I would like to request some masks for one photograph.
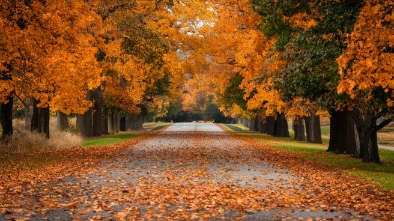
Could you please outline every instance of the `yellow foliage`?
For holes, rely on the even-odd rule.
[[[368,0],[363,7],[354,28],[353,32],[349,37],[346,49],[338,59],[339,70],[342,80],[337,89],[339,93],[347,93],[354,99],[360,91],[370,91],[376,87],[380,87],[393,89],[394,83],[392,75],[394,69],[393,54],[387,51],[387,46],[392,48],[394,40],[394,25],[393,12],[387,14],[394,6],[394,2],[381,0]],[[392,106],[392,101],[388,99],[387,104]],[[362,95],[362,100],[366,97]]]

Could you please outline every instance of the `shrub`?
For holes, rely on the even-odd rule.
[[[38,152],[57,149],[58,148],[63,148],[67,147],[78,146],[82,144],[83,138],[76,134],[70,132],[62,131],[57,130],[55,126],[51,123],[50,128],[51,128],[50,135],[50,139],[48,139],[42,134],[36,132],[32,132],[26,129],[23,120],[14,120],[14,133],[12,137],[6,142],[0,143],[0,151],[8,152],[13,153]]]

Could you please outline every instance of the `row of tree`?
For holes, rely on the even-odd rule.
[[[278,136],[288,136],[286,117],[293,119],[296,139],[303,140],[305,123],[308,142],[321,142],[319,115],[330,114],[331,123],[329,151],[352,154],[366,162],[380,162],[377,145],[377,131],[391,121],[393,113],[394,8],[393,1],[377,0],[276,0],[182,0],[132,1],[74,0],[54,1],[26,0],[22,1],[6,0],[1,6],[0,26],[3,31],[0,35],[0,84],[1,120],[4,136],[12,135],[12,106],[15,98],[21,101],[31,119],[30,128],[50,135],[47,129],[49,112],[57,110],[59,118],[62,114],[78,113],[79,132],[86,136],[95,136],[105,133],[116,132],[120,126],[127,128],[139,117],[137,125],[141,125],[142,117],[151,114],[152,118],[176,113],[205,112],[217,104],[222,112],[228,116],[248,119],[254,129]]]
[[[377,131],[389,123],[393,116],[393,60],[394,56],[393,52],[394,3],[389,1],[364,1],[360,0],[344,1],[280,1],[254,0],[252,7],[261,17],[256,24],[263,35],[257,33],[247,41],[249,50],[242,53],[240,60],[244,63],[239,72],[243,78],[239,85],[245,93],[243,97],[247,99],[247,109],[255,113],[265,112],[267,116],[276,116],[278,120],[283,113],[294,119],[295,125],[300,124],[303,117],[315,118],[316,112],[327,111],[330,115],[330,142],[328,151],[351,154],[367,162],[380,162],[377,143]],[[377,118],[383,118],[378,125]],[[295,127],[296,135],[300,134]],[[256,70],[254,62],[258,64]]]
[[[211,0],[205,10],[213,11],[214,25],[210,25],[209,20],[198,29],[199,33],[186,36],[194,42],[188,44],[188,51],[190,68],[186,69],[191,75],[184,98],[186,106],[192,107],[198,105],[200,91],[211,91],[203,93],[206,101],[212,93],[216,96],[212,99],[226,115],[248,119],[247,124],[253,129],[279,136],[286,136],[287,123],[280,123],[284,117],[293,119],[296,139],[306,139],[310,142],[321,142],[319,115],[325,114],[330,116],[330,142],[328,151],[350,154],[367,162],[380,162],[377,143],[377,131],[389,123],[393,116],[394,80],[393,76],[394,60],[393,46],[394,6],[393,1],[375,0],[346,0],[333,1],[295,0],[285,1],[257,0],[215,1]],[[304,123],[307,133],[305,138],[304,131]]]
[[[156,30],[156,23],[173,19],[167,10],[173,4],[169,1],[110,1],[92,0],[88,1],[78,0],[46,1],[34,0],[24,1],[4,0],[0,5],[0,82],[0,111],[3,140],[12,135],[13,131],[12,118],[13,104],[15,100],[22,103],[25,110],[26,125],[33,131],[44,133],[49,137],[49,115],[57,112],[59,128],[67,128],[67,115],[72,113],[77,114],[77,131],[87,137],[116,132],[121,128],[141,128],[143,118],[150,114],[160,116],[164,114],[171,98],[178,93],[177,89],[184,78],[177,53],[172,49],[174,43]]]

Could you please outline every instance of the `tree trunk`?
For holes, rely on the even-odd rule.
[[[61,131],[65,131],[67,130],[69,125],[68,122],[68,116],[60,111],[57,111],[56,114],[57,118],[57,122],[56,125],[57,129]]]
[[[92,108],[88,108],[90,109],[83,114],[78,114],[77,117],[77,132],[82,136],[87,138],[89,137],[93,137],[93,122],[92,118],[93,112]]]
[[[125,116],[121,118],[120,119],[120,131],[126,131],[126,117]]]
[[[360,149],[358,157],[360,157],[363,162],[370,162],[381,163],[378,151],[377,138],[377,131],[379,130],[391,122],[391,119],[387,119],[381,122],[378,126],[376,122],[379,117],[377,113],[375,112],[374,108],[371,104],[367,110],[364,116],[358,108],[354,108],[354,111],[352,111],[352,115],[356,125],[359,139]]]
[[[102,127],[103,129],[102,125],[103,119],[102,121],[103,115],[103,94],[101,88],[98,88],[94,90],[92,94],[93,102],[93,114],[92,125],[93,129],[92,134],[93,132],[93,136],[100,136],[103,134]]]
[[[132,130],[131,129],[132,125],[132,121],[131,116],[129,113],[126,113],[125,120],[125,127],[126,131]]]
[[[25,110],[25,129],[27,130],[31,130],[31,125],[33,110],[35,103],[35,99],[29,97],[26,99]]]
[[[357,150],[356,142],[354,121],[351,115],[351,111],[345,110],[339,111],[332,109],[334,110],[330,110],[331,115],[330,122],[330,135],[329,146],[327,151],[342,154],[344,153],[352,155],[356,154]]]
[[[77,132],[84,137],[88,138],[89,137],[93,137],[93,108],[89,108],[84,114],[78,114],[77,117]],[[91,100],[92,102],[92,91],[88,91],[86,96],[87,100]]]
[[[316,111],[310,111],[311,115],[305,118],[305,122],[307,135],[307,141],[313,143],[322,143],[321,133],[320,122],[320,116],[316,115]]]
[[[352,115],[356,125],[358,133],[360,145],[360,152],[355,156],[361,158],[363,162],[372,162],[381,163],[377,148],[377,139],[372,139],[375,135],[373,134],[377,131],[376,128],[376,122],[377,118],[374,112],[373,107],[368,107],[366,114],[363,116],[360,110],[356,108],[352,111]],[[376,148],[376,150],[373,149]]]
[[[259,116],[256,116],[254,119],[254,126],[253,131],[258,132],[260,131],[259,126],[260,126],[259,123]]]
[[[259,116],[257,119],[256,117],[256,123],[255,124],[256,128],[256,132],[260,132],[261,130],[261,120]]]
[[[303,118],[300,116],[296,116],[296,117],[293,123],[294,136],[294,140],[303,141],[305,141],[306,140],[305,135],[305,129],[303,121]]]
[[[49,106],[45,108],[38,108],[37,105],[39,102],[38,100],[34,99],[33,106],[32,118],[31,123],[31,130],[32,132],[35,131],[39,133],[43,133],[48,138],[50,137],[49,126],[49,119],[50,117]]]
[[[275,127],[275,118],[272,116],[267,116],[266,119],[266,133],[269,135],[274,135]]]
[[[101,119],[102,123],[101,124],[101,133],[102,135],[106,134],[105,135],[109,134],[108,131],[108,113],[104,113]]]
[[[262,133],[266,133],[266,123],[265,119],[260,119],[260,131],[258,132]]]
[[[4,104],[0,104],[0,121],[2,128],[2,140],[6,141],[12,136],[13,132],[12,115],[13,101],[14,101],[12,96],[9,96],[7,97],[8,103]]]
[[[114,109],[113,114],[113,132],[115,133],[119,133],[120,127],[119,111],[118,109]]]
[[[275,121],[275,129],[274,136],[279,137],[290,137],[288,128],[288,124],[284,114],[283,113],[279,114],[278,112],[277,117],[277,119]]]
[[[255,131],[255,120],[253,119],[251,119],[249,120],[250,124],[249,122],[249,127],[248,127],[250,131]]]
[[[107,126],[108,130],[108,134],[112,134],[110,135],[114,134],[114,125],[113,116],[113,112],[112,110],[108,110],[107,119],[108,125],[107,123],[108,127]]]

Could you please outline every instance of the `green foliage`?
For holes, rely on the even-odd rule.
[[[316,5],[316,9],[322,18],[317,18],[317,25],[306,30],[300,30],[295,33],[290,43],[286,46],[287,50],[284,56],[289,62],[285,69],[284,73],[276,81],[276,85],[283,93],[284,99],[289,100],[295,97],[301,96],[314,101],[319,101],[323,106],[327,106],[332,103],[338,98],[336,95],[336,87],[339,81],[338,68],[336,60],[341,53],[344,47],[344,40],[345,34],[351,31],[361,6],[361,5],[350,4],[346,1],[340,2],[322,2]]]
[[[224,115],[219,109],[216,104],[211,104],[209,105],[208,105],[204,113],[204,119],[207,120],[211,121],[212,120],[216,123],[222,123],[231,122],[232,119],[224,116]]]
[[[277,35],[277,40],[275,46],[275,50],[283,51],[285,49],[285,45],[290,41],[292,37],[292,33],[297,30],[289,24],[288,19],[293,15],[297,13],[303,12],[310,13],[309,1],[305,0],[288,0],[290,1],[282,0],[277,1],[265,0],[251,0],[254,6],[254,10],[262,16],[261,24],[259,24],[260,29],[266,37],[270,38]]]
[[[245,92],[239,87],[243,79],[243,75],[237,74],[231,79],[230,80],[230,85],[228,86],[223,94],[218,95],[218,103],[223,104],[226,108],[230,108],[233,104],[236,104],[246,110],[246,102],[243,97],[244,97]]]

